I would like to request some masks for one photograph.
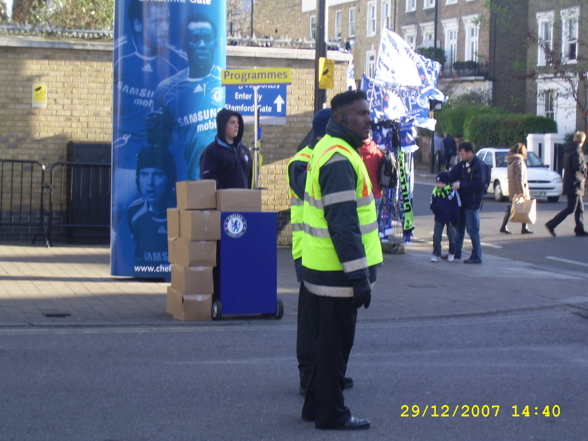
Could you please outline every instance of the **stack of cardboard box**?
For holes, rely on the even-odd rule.
[[[198,181],[181,181],[176,184],[177,209],[168,209],[168,254],[171,265],[171,284],[167,291],[166,311],[181,321],[210,320],[214,289],[213,276],[213,269],[217,264],[217,243],[221,238],[221,211],[261,211],[261,190],[236,189],[216,190],[216,180],[200,180]]]

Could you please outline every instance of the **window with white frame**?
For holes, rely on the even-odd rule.
[[[536,14],[538,35],[538,42],[537,65],[543,66],[547,64],[548,55],[553,49],[553,33],[554,11],[549,11],[545,12],[540,12]]]
[[[401,29],[402,33],[404,39],[411,49],[415,50],[416,49],[417,27],[416,25],[411,25],[407,26],[403,26]]]
[[[313,15],[311,16],[310,17],[310,36],[311,40],[316,40],[316,36],[317,24],[316,17],[317,16]]]
[[[478,59],[479,28],[480,27],[478,15],[471,15],[473,16],[461,17],[464,23],[465,33],[466,38],[465,41],[465,46],[464,61],[477,61]]]
[[[406,0],[406,8],[405,12],[411,12],[416,11],[416,0]]]
[[[341,40],[342,36],[342,11],[340,10],[336,10],[335,13],[335,39],[337,40]]]
[[[453,4],[457,4],[457,0],[446,0],[445,4],[448,5]]]
[[[434,46],[434,22],[428,22],[420,24],[421,33],[423,40],[420,46],[425,48]]]
[[[575,7],[573,8],[565,9],[561,11],[562,27],[562,55],[565,61],[570,62],[577,62],[578,50],[579,15],[579,7]]]
[[[427,9],[434,8],[435,6],[435,1],[437,0],[424,0],[424,4],[423,9]]]
[[[376,29],[377,13],[377,3],[374,1],[369,1],[367,7],[367,35],[368,37],[376,35],[377,27]]]
[[[557,95],[555,90],[545,90],[541,92],[543,101],[543,115],[554,120],[555,120],[555,107],[556,103]]]
[[[354,7],[349,9],[348,31],[348,38],[352,38],[355,37],[356,29],[356,8]]]
[[[376,64],[376,51],[374,50],[370,50],[366,52],[366,72],[365,70],[366,75],[370,78],[374,78],[375,76]]]
[[[385,28],[392,29],[391,16],[391,0],[382,0],[381,11],[382,9],[382,29]]]
[[[457,45],[459,25],[459,19],[455,18],[453,19],[442,20],[442,24],[444,31],[444,48],[446,56],[446,68],[450,70],[455,62],[457,61]]]

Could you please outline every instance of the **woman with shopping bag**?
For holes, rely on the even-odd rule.
[[[509,199],[510,203],[508,204],[500,231],[501,233],[512,234],[507,225],[511,217],[511,210],[516,196],[522,195],[525,201],[531,200],[527,177],[527,169],[526,165],[527,151],[526,145],[522,143],[518,143],[509,150],[506,158],[508,162],[507,174],[508,178]],[[522,223],[521,234],[532,234],[535,233],[527,228],[527,223]]]

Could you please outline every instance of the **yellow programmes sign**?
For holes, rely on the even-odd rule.
[[[263,68],[261,69],[226,69],[222,70],[222,85],[255,85],[278,84],[291,84],[291,68]]]

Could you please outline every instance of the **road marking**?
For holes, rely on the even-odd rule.
[[[588,267],[588,265],[587,263],[579,262],[571,260],[560,258],[552,256],[546,256],[546,259],[548,259],[562,262],[567,263]]]
[[[502,246],[488,243],[481,242],[481,245],[492,248],[500,249],[504,248]]]

